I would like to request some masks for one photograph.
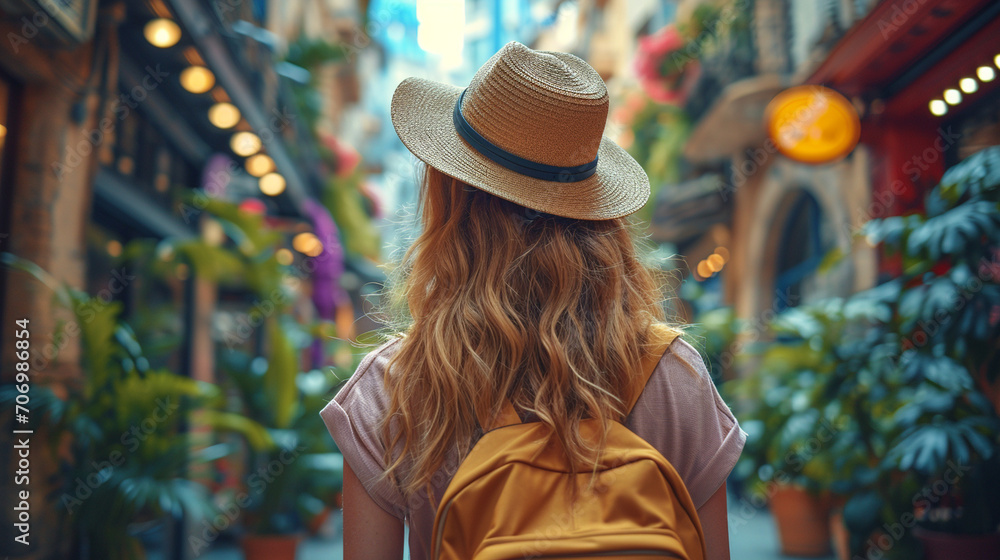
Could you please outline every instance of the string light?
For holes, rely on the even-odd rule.
[[[259,179],[259,187],[262,193],[271,196],[276,196],[282,193],[286,187],[286,182],[283,176],[275,172],[271,172],[266,174]]]
[[[227,102],[221,102],[215,104],[209,109],[208,114],[209,121],[215,126],[221,129],[229,129],[239,123],[241,116],[239,109],[232,104]]]
[[[181,35],[181,31],[179,27],[174,21],[164,18],[159,18],[148,21],[144,27],[144,35],[147,41],[154,46],[161,48],[168,48],[176,44],[179,40]]]
[[[265,154],[256,154],[247,159],[245,163],[245,168],[250,175],[257,177],[261,177],[274,170],[275,167],[272,158]]]
[[[259,137],[251,132],[238,132],[232,136],[230,146],[234,153],[243,157],[248,157],[260,151],[262,145]]]
[[[960,80],[959,85],[961,90],[966,93],[969,94],[976,92],[978,89],[978,84],[975,78],[967,77]]]
[[[182,71],[180,75],[180,82],[183,88],[191,93],[200,94],[211,90],[215,83],[215,78],[213,73],[208,69],[202,66],[190,66]]]

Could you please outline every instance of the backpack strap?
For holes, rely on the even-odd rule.
[[[652,323],[650,331],[651,338],[650,345],[650,352],[643,358],[642,363],[641,375],[636,379],[631,396],[627,403],[625,417],[631,413],[660,360],[674,340],[678,337],[681,332],[660,323]]]
[[[630,414],[661,358],[672,342],[676,339],[680,332],[661,323],[652,323],[650,333],[652,337],[650,351],[642,360],[641,375],[637,378],[626,408],[626,416]],[[499,415],[491,421],[486,412],[480,413],[478,418],[485,431],[522,423],[520,418],[509,399],[504,399]]]

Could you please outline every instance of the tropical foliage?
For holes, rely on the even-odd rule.
[[[186,476],[189,466],[220,457],[220,448],[197,448],[184,425],[196,410],[218,408],[223,400],[218,387],[165,370],[152,369],[130,326],[121,319],[121,302],[109,302],[64,285],[32,263],[6,253],[2,255],[4,264],[30,275],[53,290],[56,300],[72,312],[73,319],[65,324],[59,336],[79,333],[84,375],[78,384],[63,386],[34,385],[31,389],[33,427],[47,429],[49,450],[58,468],[51,480],[53,491],[47,498],[59,504],[63,519],[93,558],[128,559],[143,557],[139,540],[128,531],[130,523],[166,516],[179,517],[182,513],[194,520],[209,518],[217,513],[204,486]],[[219,431],[237,431],[259,447],[270,443],[269,436],[262,426],[247,418],[220,411],[201,419]],[[10,405],[17,393],[11,385],[0,387],[0,399]]]
[[[1000,253],[1000,148],[989,148],[949,170],[928,195],[925,212],[871,221],[862,232],[902,261],[903,275],[845,300],[833,299],[791,309],[771,321],[767,337],[748,355],[752,374],[725,386],[750,437],[737,474],[749,481],[751,489],[767,482],[791,483],[842,496],[844,521],[850,533],[852,553],[865,555],[872,540],[902,520],[953,533],[994,533],[1000,523],[1000,485],[993,475],[1000,464],[1000,419],[988,395],[1000,370]],[[903,558],[919,553],[909,531],[890,537],[900,542],[884,555]],[[834,436],[823,441],[817,435],[833,430]]]

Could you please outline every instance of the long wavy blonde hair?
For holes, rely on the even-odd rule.
[[[403,337],[386,370],[385,383],[391,400],[380,433],[385,446],[386,476],[392,477],[407,496],[430,486],[431,477],[454,449],[464,458],[479,430],[477,411],[496,415],[505,396],[517,408],[549,426],[573,464],[595,464],[605,442],[585,442],[576,429],[582,418],[597,418],[606,428],[609,421],[624,419],[624,406],[641,360],[654,343],[649,325],[664,320],[659,272],[639,262],[633,224],[625,218],[599,221],[576,220],[543,214],[537,217],[523,207],[470,186],[425,166],[421,190],[422,232],[406,252],[390,278],[389,299]]]

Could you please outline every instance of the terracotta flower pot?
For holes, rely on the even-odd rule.
[[[947,560],[959,558],[963,560],[992,560],[1000,558],[1000,533],[994,533],[978,535],[968,535],[947,533],[929,530],[918,526],[913,528],[913,533],[923,546],[926,560]]]
[[[259,535],[247,534],[240,541],[245,560],[295,560],[298,544],[302,537],[298,534],[284,535]]]
[[[828,555],[830,551],[830,533],[829,508],[826,500],[809,493],[801,488],[792,486],[778,488],[771,497],[770,508],[777,525],[782,554],[790,556],[815,557]]]
[[[842,509],[837,509],[830,517],[830,531],[832,538],[834,551],[838,560],[850,560],[850,546],[849,533],[844,523]]]
[[[334,509],[330,506],[325,506],[323,510],[312,518],[307,524],[307,530],[309,534],[314,536],[318,534],[320,530],[331,514]]]

